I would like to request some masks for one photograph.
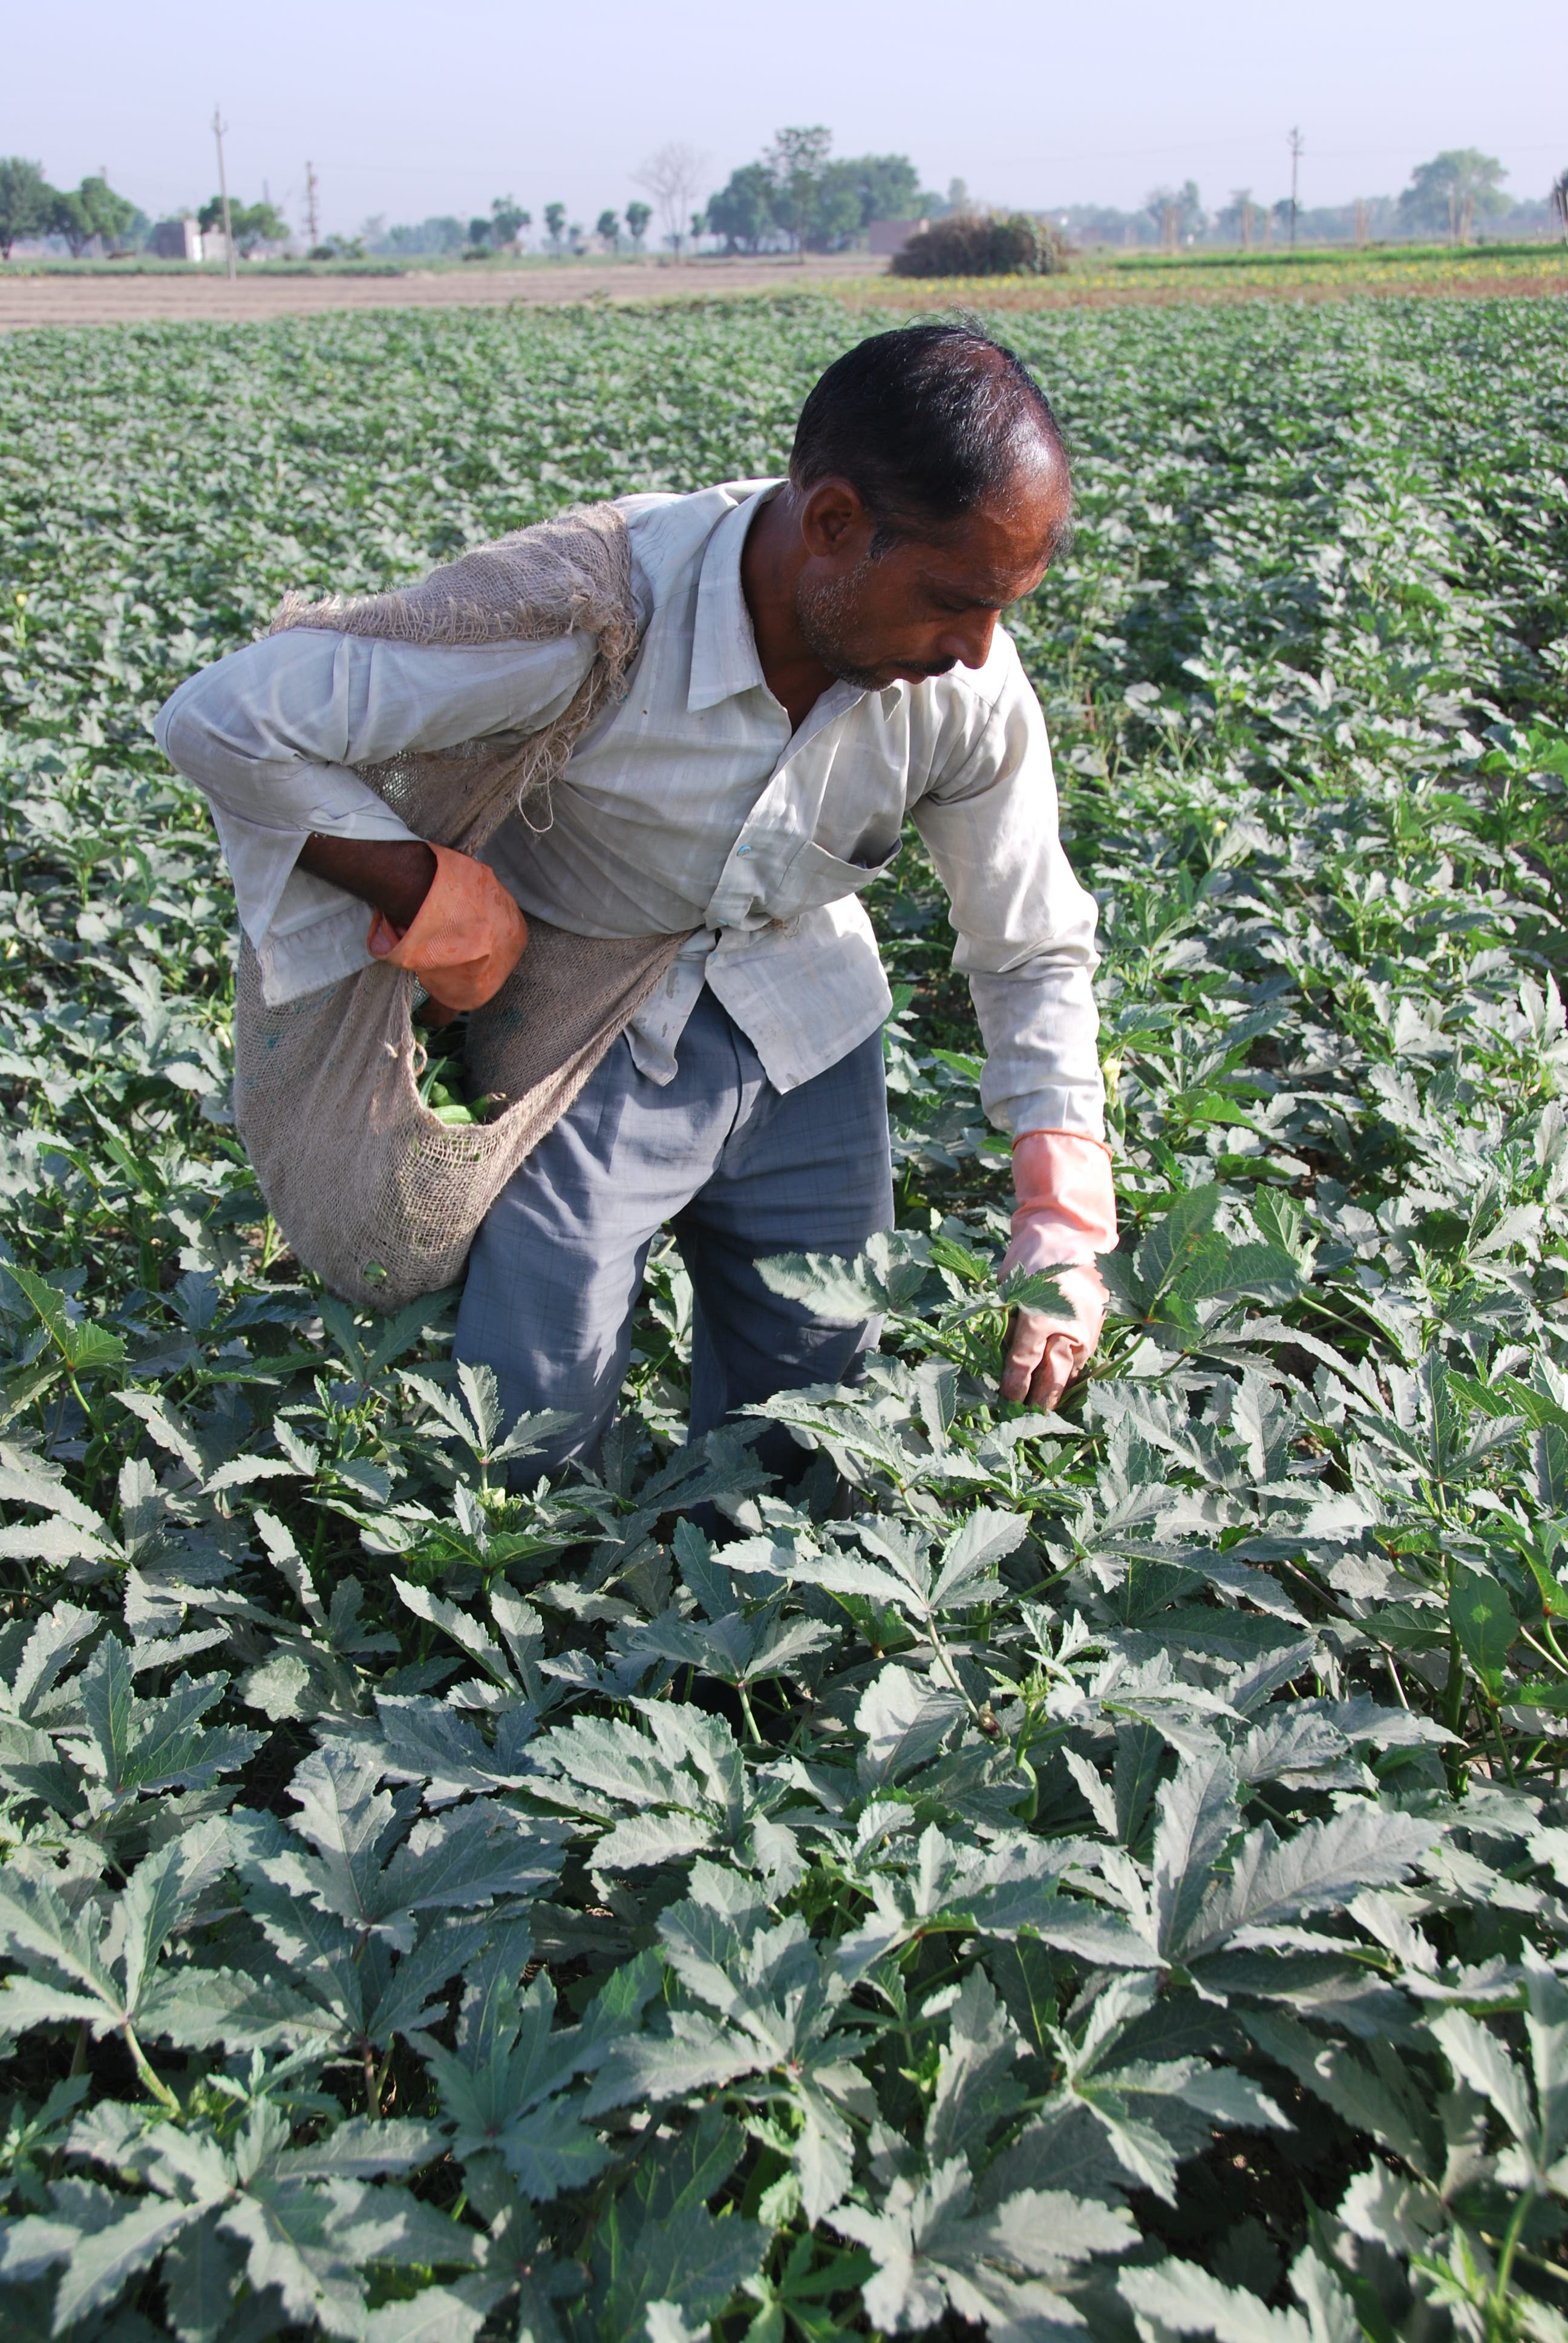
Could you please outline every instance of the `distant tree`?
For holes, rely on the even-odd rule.
[[[640,200],[634,200],[627,206],[625,214],[628,228],[637,251],[640,254],[643,250],[644,241],[652,215],[652,207]]]
[[[1500,160],[1473,149],[1446,150],[1412,170],[1410,186],[1399,196],[1399,218],[1409,230],[1443,236],[1457,243],[1468,242],[1476,217],[1494,216],[1509,208],[1508,198],[1500,191],[1500,182],[1509,175]]]
[[[286,225],[274,206],[267,202],[246,206],[230,200],[229,214],[236,251],[247,255],[262,243],[286,242],[288,233]],[[197,223],[204,234],[221,231],[223,224],[222,198],[215,195],[197,214]],[[350,240],[363,252],[363,237]],[[331,241],[348,249],[343,239],[336,238]]]
[[[827,163],[818,185],[814,216],[807,240],[808,248],[817,251],[839,249],[854,240],[872,215],[867,209],[867,187],[859,165],[850,160]]]
[[[477,248],[488,247],[491,233],[491,221],[481,216],[476,216],[469,220],[467,231],[467,240],[470,246]]]
[[[132,234],[141,215],[134,203],[112,189],[101,175],[84,178],[79,191],[94,217],[101,244],[106,251],[112,249]]]
[[[9,261],[15,241],[43,230],[53,193],[38,164],[18,156],[0,157],[0,258]]]
[[[101,238],[106,252],[113,248],[128,233],[136,216],[136,206],[110,188],[103,176],[88,176],[75,191],[50,191],[45,222],[45,232],[63,236],[74,257],[78,257],[94,237]]]
[[[830,135],[820,126],[809,129],[779,131],[765,159],[735,169],[725,187],[711,196],[703,217],[709,231],[725,238],[729,250],[757,250],[771,236],[781,234],[806,249],[830,250],[847,244],[874,219],[900,220],[939,216],[948,207],[940,196],[920,188],[918,172],[908,156],[895,154],[829,160]]]
[[[733,171],[727,185],[709,197],[704,216],[709,232],[724,238],[728,250],[755,252],[778,225],[774,210],[775,187],[772,176],[765,165],[754,162]]]
[[[288,238],[287,225],[275,206],[267,201],[248,206],[230,206],[230,216],[237,249],[247,256],[259,244],[284,244]],[[354,256],[364,256],[364,236],[357,236],[345,241],[346,251],[352,246]]]
[[[508,194],[506,197],[498,197],[492,200],[489,232],[495,246],[499,249],[514,246],[523,229],[532,225],[531,213],[518,206],[514,196]]]
[[[902,221],[915,219],[930,210],[932,198],[921,195],[918,172],[909,156],[896,154],[847,159],[829,164],[824,176],[828,183],[853,188],[859,202],[860,216],[856,226],[863,227],[874,220]]]
[[[683,141],[670,141],[646,159],[632,176],[655,197],[668,241],[678,255],[683,247],[695,199],[708,166],[708,156]]]
[[[1217,234],[1225,240],[1249,246],[1261,215],[1261,208],[1254,202],[1251,187],[1241,187],[1233,190],[1229,203],[1215,214],[1212,224]]]
[[[608,208],[600,213],[595,224],[595,233],[604,249],[608,252],[618,252],[619,246],[619,216],[615,210]]]
[[[563,203],[554,202],[544,206],[543,218],[547,234],[552,251],[558,254],[561,248],[568,216],[566,207]]]
[[[465,242],[464,224],[453,216],[432,216],[421,223],[394,225],[379,241],[385,250],[408,256],[437,255],[457,251]]]
[[[775,186],[775,217],[799,250],[803,251],[815,232],[822,198],[822,181],[831,146],[831,131],[824,125],[781,128],[764,157]]]
[[[966,212],[970,207],[970,196],[967,183],[960,177],[955,177],[950,181],[946,200],[949,210],[957,213]]]
[[[45,233],[63,237],[73,258],[78,258],[97,232],[80,191],[51,190],[41,225]]]
[[[1131,246],[1148,241],[1151,224],[1146,207],[1132,213],[1104,206],[1071,206],[1052,211],[1053,224],[1081,247],[1097,246]]]
[[[1162,187],[1151,190],[1146,199],[1146,210],[1152,218],[1163,242],[1169,241],[1172,246],[1195,240],[1206,229],[1208,220],[1196,183],[1190,178],[1180,190]]]

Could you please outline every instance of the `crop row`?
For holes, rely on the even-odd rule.
[[[863,1389],[776,1402],[802,1446],[799,1487],[769,1484],[741,1428],[682,1443],[691,1296],[673,1252],[652,1266],[624,1410],[598,1470],[509,1495],[530,1438],[448,1354],[449,1296],[372,1322],[297,1277],[251,1182],[226,1108],[231,906],[202,809],[152,750],[146,716],[181,673],[256,631],[285,587],[377,585],[572,499],[774,469],[802,393],[849,331],[841,309],[805,301],[658,315],[389,319],[15,340],[0,384],[0,2023],[14,2106],[1,2149],[0,2288],[25,2335],[243,2343],[272,2334],[670,2343],[987,2328],[995,2338],[1299,2343],[1568,2337],[1568,1037],[1561,995],[1568,608],[1568,338],[1550,302],[1040,317],[1012,323],[1064,414],[1080,476],[1077,539],[1014,628],[1050,714],[1077,863],[1102,900],[1104,1043],[1125,1224],[1110,1339],[1092,1379],[1047,1419],[995,1402],[1007,1148],[980,1121],[972,1019],[950,971],[945,904],[911,842],[874,905],[900,1002],[888,1033],[900,1225],[854,1266],[786,1260],[770,1274],[887,1316]]]

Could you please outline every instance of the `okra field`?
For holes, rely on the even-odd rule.
[[[571,501],[777,469],[809,384],[875,317],[809,298],[645,312],[457,313],[10,337],[0,352],[0,1503],[1,2302],[16,2341],[256,2343],[274,2334],[396,2343],[822,2343],[843,2334],[1118,2343],[1568,2343],[1568,1031],[1562,997],[1568,847],[1568,314],[1553,299],[1057,313],[1006,320],[1060,408],[1075,454],[1078,534],[1013,627],[1050,719],[1071,854],[1102,906],[1100,1002],[1124,1234],[1101,1358],[1050,1417],[998,1402],[1009,1149],[980,1115],[976,1032],[938,884],[912,842],[872,901],[899,1005],[887,1034],[900,1226],[857,1263],[786,1260],[769,1274],[886,1325],[863,1385],[775,1402],[799,1441],[799,1483],[769,1482],[741,1426],[683,1444],[690,1293],[673,1252],[653,1262],[625,1403],[597,1472],[538,1481],[486,1375],[451,1364],[452,1295],[372,1322],[304,1278],[264,1211],[228,1114],[233,903],[203,804],[157,756],[148,719],[186,672],[261,630],[285,588],[377,588]]]

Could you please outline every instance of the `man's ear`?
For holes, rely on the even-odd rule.
[[[816,482],[803,494],[800,513],[800,532],[805,549],[811,558],[835,562],[858,562],[869,548],[875,530],[859,495],[851,483],[839,476],[829,476]]]

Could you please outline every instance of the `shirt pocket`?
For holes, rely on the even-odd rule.
[[[889,869],[900,851],[900,839],[897,834],[881,858],[862,862],[838,858],[809,839],[802,844],[769,892],[766,908],[772,918],[782,920],[863,891]]]

